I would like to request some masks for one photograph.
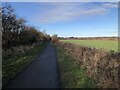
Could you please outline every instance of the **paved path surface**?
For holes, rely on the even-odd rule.
[[[7,88],[58,88],[59,86],[58,72],[57,70],[58,66],[57,68],[57,62],[55,48],[51,45],[49,44],[46,48],[43,53],[38,56],[30,65],[26,68],[13,80],[7,85]]]

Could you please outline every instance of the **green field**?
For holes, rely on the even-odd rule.
[[[94,47],[98,49],[102,48],[103,49],[111,51],[110,50],[118,51],[118,41],[102,40],[59,40],[63,42],[64,42],[77,44],[83,46]]]

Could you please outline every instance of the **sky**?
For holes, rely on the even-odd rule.
[[[42,31],[46,30],[46,33],[51,34],[49,35],[58,34],[59,37],[94,37],[113,36],[118,36],[118,4],[113,2],[10,2],[7,4],[10,4],[14,9],[18,17],[22,17],[26,19],[27,21],[27,23],[25,24],[37,27],[40,31]],[[4,2],[3,5],[5,4]]]

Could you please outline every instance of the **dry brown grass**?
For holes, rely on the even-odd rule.
[[[94,79],[95,79],[98,84],[99,87],[108,88],[120,88],[120,53],[116,52],[111,52],[105,51],[101,49],[102,50],[98,49],[100,50],[93,48],[85,47],[81,46],[68,43],[66,43],[58,42],[57,45],[63,48],[72,55],[73,58],[75,58],[77,64],[79,64],[79,65],[84,67],[86,70],[86,74],[90,77]]]

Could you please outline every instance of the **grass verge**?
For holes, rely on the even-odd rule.
[[[56,47],[57,51],[58,59],[60,74],[60,77],[62,88],[95,88],[96,86],[96,85],[95,81],[94,81],[86,76],[85,74],[85,70],[81,67],[76,64],[75,64],[74,60],[69,54],[65,53],[65,52],[62,48],[58,47]]]
[[[2,86],[5,86],[8,82],[8,81],[16,76],[16,74],[23,70],[38,54],[39,52],[43,52],[41,51],[46,47],[47,43],[43,43],[39,45],[34,47],[34,48],[31,49],[27,51],[22,55],[18,57],[14,56],[16,57],[12,57],[8,59],[3,60],[2,65],[2,79],[3,77],[2,82]]]

